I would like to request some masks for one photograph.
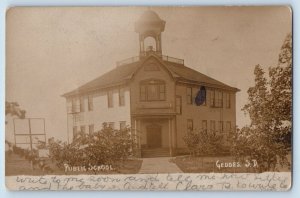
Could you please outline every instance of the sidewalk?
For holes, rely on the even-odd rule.
[[[154,174],[155,173],[182,173],[182,172],[176,164],[169,161],[172,158],[168,157],[158,157],[156,158],[143,158],[143,160],[141,168],[139,172],[143,174],[146,173],[150,174],[150,173]]]

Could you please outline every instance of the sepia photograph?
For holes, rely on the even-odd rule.
[[[201,6],[179,7],[171,6],[151,7],[13,7],[7,10],[6,19],[5,166],[6,186],[11,190],[164,190],[285,191],[291,189],[292,177],[292,11],[289,6]]]

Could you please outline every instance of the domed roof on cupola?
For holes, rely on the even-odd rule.
[[[135,30],[137,33],[144,34],[158,34],[164,31],[165,25],[165,21],[161,19],[158,15],[158,14],[151,10],[148,10],[144,12],[135,24]]]
[[[150,22],[162,21],[158,15],[158,14],[151,10],[148,10],[144,12],[139,19],[139,21]]]

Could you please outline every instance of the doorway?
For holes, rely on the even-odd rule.
[[[150,148],[161,148],[162,144],[162,127],[159,125],[155,124],[151,124],[146,127],[147,131],[147,147]]]

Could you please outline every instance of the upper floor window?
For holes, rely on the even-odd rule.
[[[84,99],[82,96],[80,99],[80,112],[84,112]]]
[[[108,105],[109,109],[111,107],[113,107],[113,92],[112,91],[108,91],[107,98],[108,96]]]
[[[226,108],[230,108],[231,106],[231,102],[230,93],[225,93],[225,106]]]
[[[91,111],[93,110],[93,96],[88,96],[88,110]]]
[[[125,104],[125,92],[124,88],[120,88],[119,91],[119,106],[124,106]]]
[[[147,80],[149,81],[145,81],[140,84],[140,100],[143,101],[161,101],[165,100],[166,96],[166,89],[165,82],[160,80]]]
[[[211,90],[210,93],[210,106],[215,107],[223,107],[223,93],[221,91],[217,90]]]
[[[182,112],[182,100],[181,96],[176,96],[176,112],[177,114],[181,114]]]
[[[187,87],[186,94],[187,100],[187,104],[192,104],[193,102],[192,91],[192,87]]]
[[[80,107],[78,99],[72,99],[71,104],[71,109],[70,113],[76,113],[80,112]]]

